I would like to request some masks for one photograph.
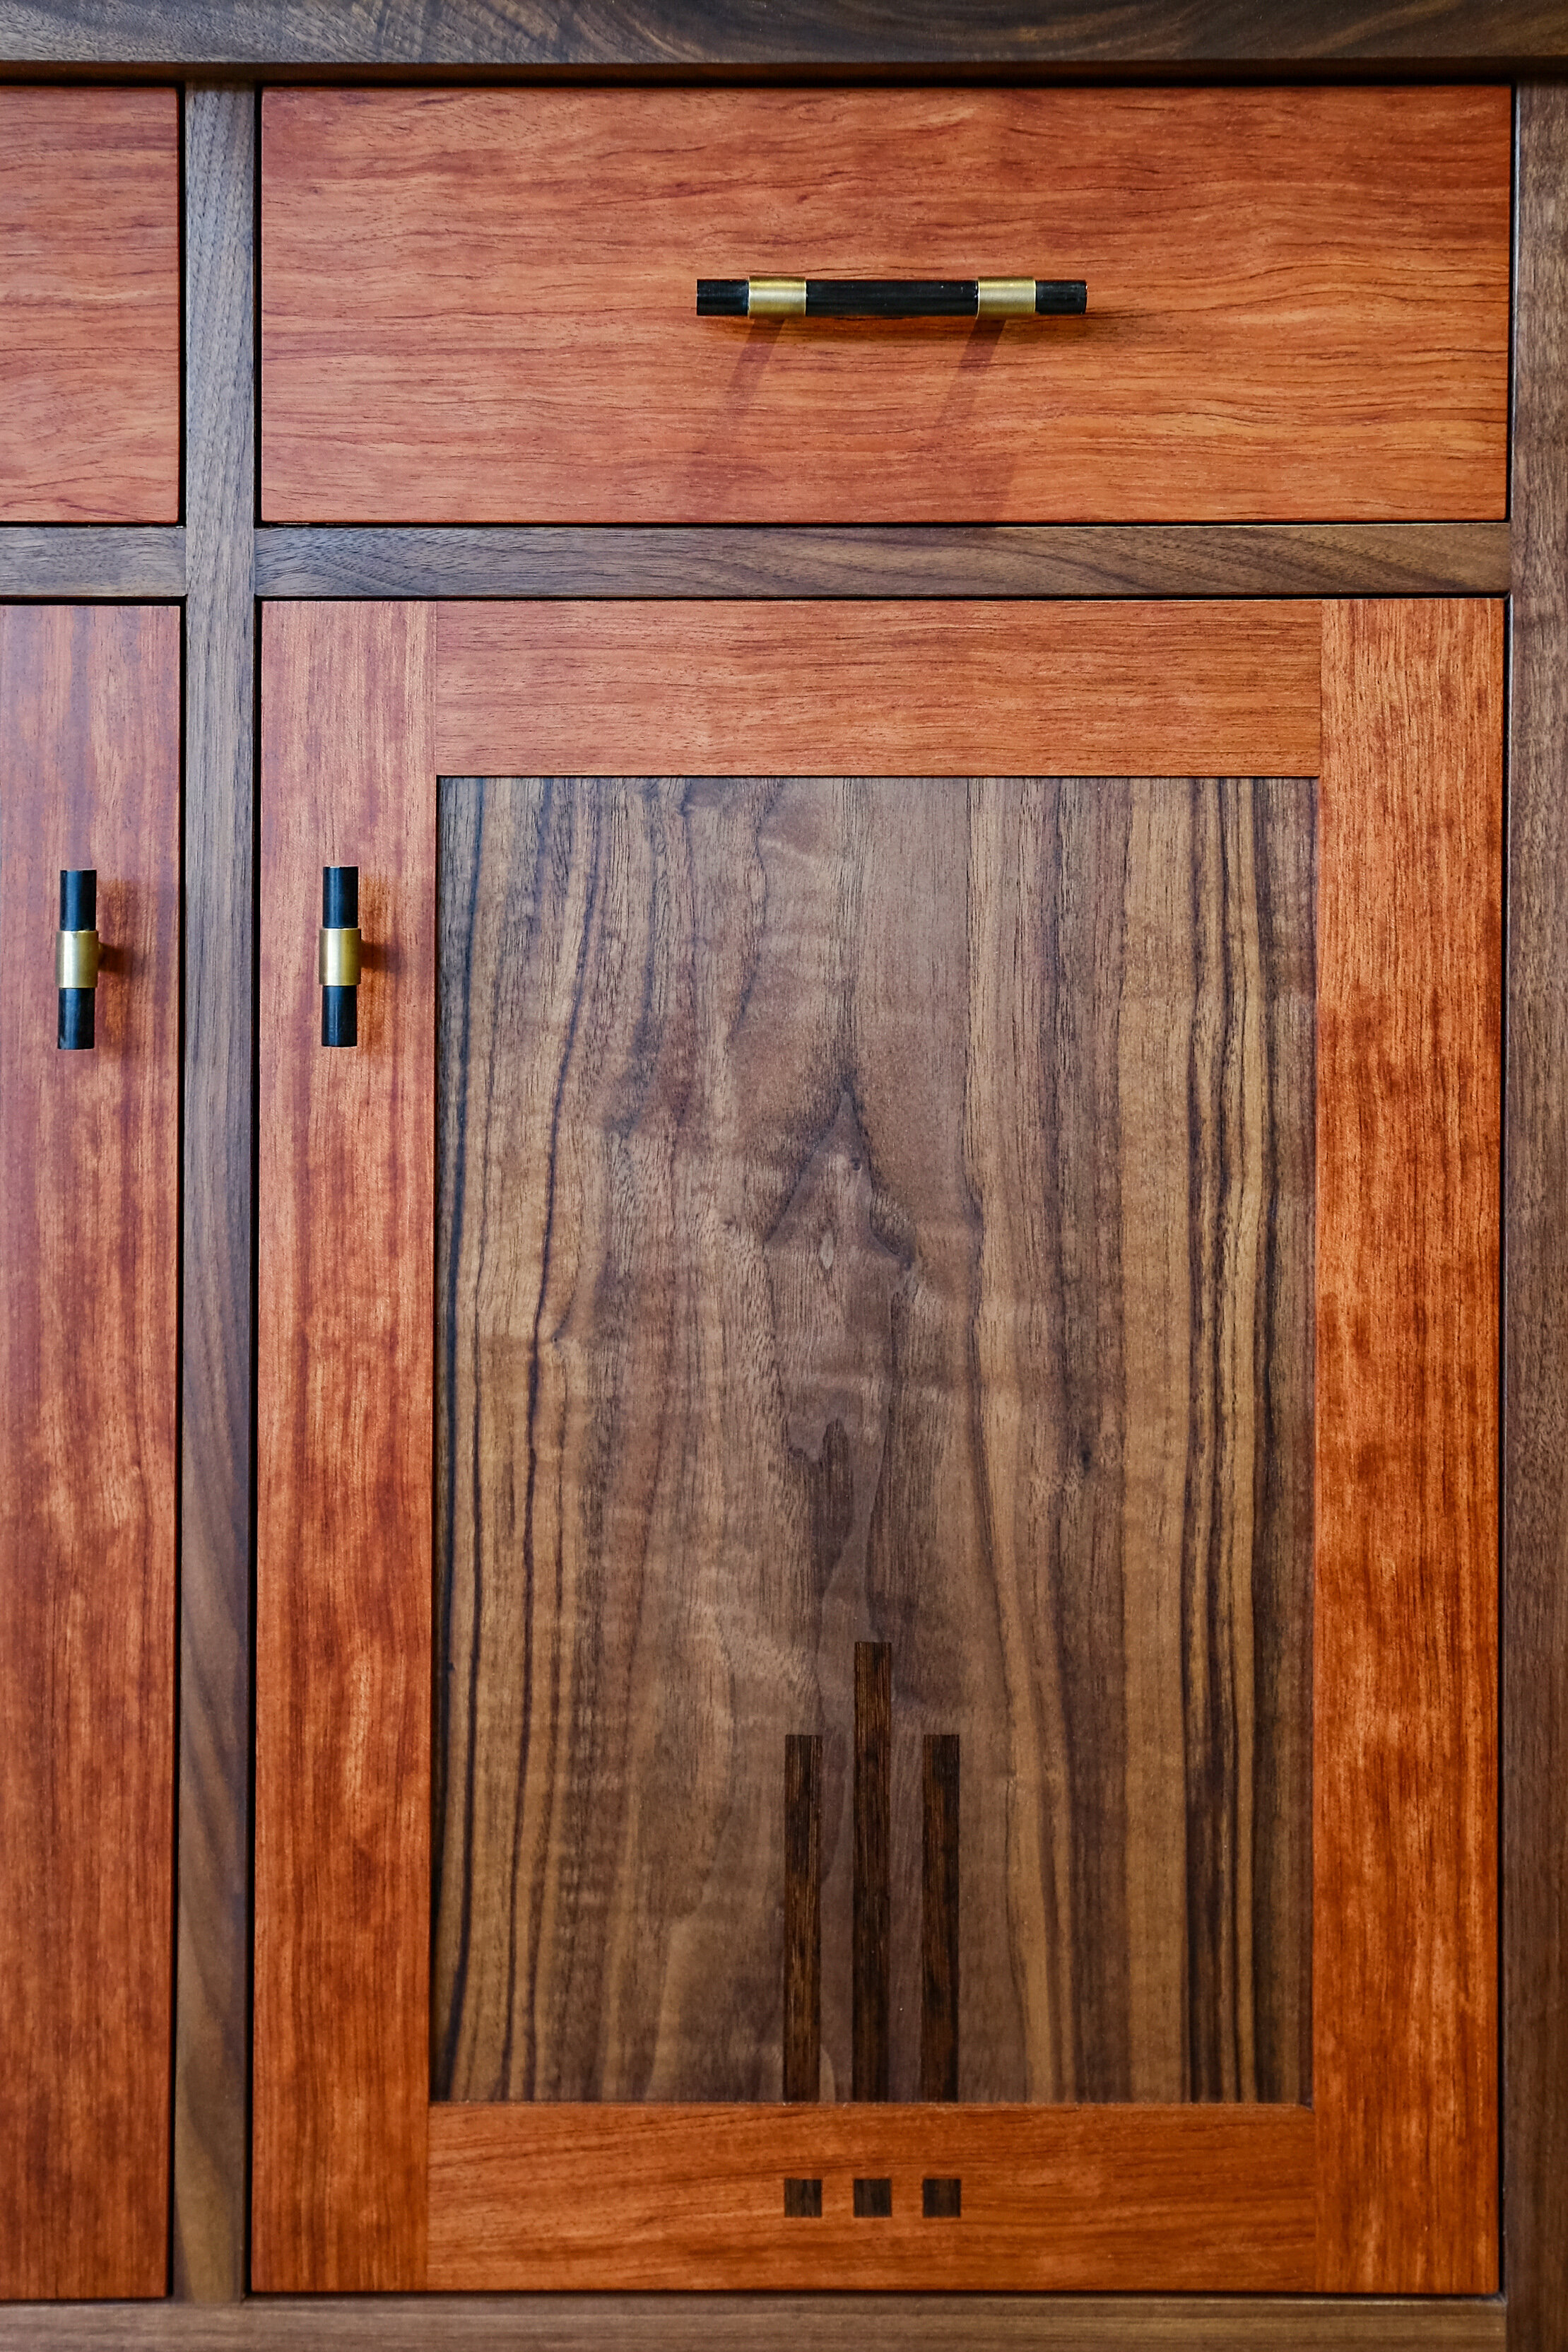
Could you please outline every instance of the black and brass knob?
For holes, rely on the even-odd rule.
[[[56,947],[56,975],[57,993],[57,1047],[62,1050],[89,1050],[95,1046],[95,993],[100,961],[100,944],[96,924],[96,869],[61,869],[59,876],[59,924]]]
[[[357,991],[361,974],[361,938],[358,923],[358,866],[327,866],[323,867],[322,918],[319,946],[319,974],[322,993],[321,1040],[323,1046],[355,1046],[357,1043]]]

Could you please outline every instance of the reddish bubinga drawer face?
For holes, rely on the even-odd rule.
[[[174,522],[178,513],[180,447],[180,271],[178,100],[173,89],[0,89],[0,522]]]
[[[267,520],[770,522],[1487,518],[1505,513],[1511,125],[1505,89],[1257,90],[273,90],[263,107],[263,509]],[[1013,321],[697,319],[698,278],[817,277],[1084,278],[1088,316]]]

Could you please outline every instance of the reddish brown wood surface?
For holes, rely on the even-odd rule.
[[[175,521],[178,513],[180,441],[180,217],[177,94],[171,89],[0,88],[0,521]]]
[[[1148,521],[1501,516],[1505,503],[1511,146],[1507,90],[272,90],[263,104],[263,511],[268,520],[482,522]],[[695,279],[772,271],[824,277],[1030,275],[1085,278],[1090,310],[1083,320],[989,324],[698,321]]]
[[[174,609],[0,607],[0,927],[7,975],[0,995],[0,2297],[150,2296],[165,2291],[171,2028],[175,1570],[176,1252],[178,1240],[180,620]],[[97,866],[99,929],[106,948],[91,1054],[57,1051],[54,949],[61,866]]]
[[[273,607],[263,629],[258,1336],[258,1432],[253,2284],[261,2291],[387,2290],[423,2284],[428,2017],[434,1163],[434,803],[429,607]],[[322,1049],[316,950],[323,863],[357,863],[366,959],[357,1051]]]
[[[896,729],[909,765],[939,772],[970,688],[988,760],[1034,740],[1026,688],[1052,677],[1051,614],[1019,607],[1019,640],[982,607],[827,615],[854,693],[836,677],[821,606],[777,607],[739,659],[727,630],[758,623],[715,609],[280,608],[268,616],[264,661],[256,2279],[263,2287],[386,2286],[423,2278],[427,2147],[433,2198],[429,2284],[586,2284],[609,2246],[686,2282],[739,2277],[709,2219],[729,2192],[712,2150],[755,2183],[764,2176],[737,2152],[751,2130],[859,2129],[854,2111],[732,2111],[661,2171],[657,2135],[680,2111],[426,2106],[434,876],[435,772],[739,765],[753,728],[770,733],[767,767],[874,765]],[[1142,2235],[1128,2221],[1095,2284],[1171,2283],[1177,2272],[1138,2269],[1149,2229],[1179,2210],[1166,2253],[1195,2289],[1230,2180],[1253,2200],[1234,2242],[1285,2288],[1306,2273],[1258,2200],[1315,2195],[1316,2279],[1329,2292],[1483,2293],[1495,2286],[1496,1190],[1500,860],[1500,607],[1478,604],[1333,605],[1322,623],[1325,718],[1320,899],[1318,1654],[1316,1662],[1315,2191],[1249,2158],[1217,2168],[1170,2157],[1153,2108],[1122,2108],[1105,2126],[1135,2137],[1073,2192],[1084,2221],[1006,2224],[983,2275],[1065,2287],[1089,2277],[1113,2235],[1115,2181],[1139,2182]],[[1215,675],[1261,677],[1273,656],[1297,773],[1318,766],[1316,727],[1301,717],[1300,631],[1321,609],[1218,607],[1158,645],[1127,619],[1092,676],[1128,719],[1084,721],[1083,749],[1150,735],[1162,722],[1144,679],[1214,740]],[[368,969],[358,1055],[323,1057],[310,954],[324,858],[361,862]],[[857,2264],[861,2230],[898,2227],[900,2165],[880,2140],[835,2158],[846,2196],[854,2176],[895,2180],[894,2221],[841,2221]],[[810,2176],[810,2148],[780,2143],[767,2158],[786,2264],[792,2232],[841,2223],[785,2221],[783,2179]],[[1001,723],[974,693],[977,644],[994,680],[1037,658]],[[601,2147],[526,2135],[622,2130],[629,2180]],[[555,2250],[538,2250],[541,2182],[554,2181]],[[1229,2252],[1223,2284],[1260,2283]]]
[[[1319,763],[1320,606],[1289,602],[1178,605],[866,603],[472,604],[437,609],[437,761],[443,773],[1311,774]]]
[[[1295,2290],[1311,2284],[1313,2264],[1313,2116],[1304,2109],[1122,2105],[1098,2107],[828,2106],[719,2107],[511,2105],[434,2106],[430,2113],[430,2288],[745,2287],[782,2289],[833,2283],[860,2288]],[[926,2220],[922,2211],[921,2179],[934,2174],[962,2179],[962,2218]],[[782,2184],[788,2175],[821,2177],[821,2218],[786,2217]],[[851,2199],[855,2177],[892,2179],[892,2215],[856,2218]]]
[[[1324,608],[1322,769],[1320,788],[1314,1928],[1314,2097],[1319,2125],[1319,2287],[1332,2292],[1489,2294],[1498,2285],[1497,2102],[1498,1310],[1503,608],[1496,603],[1327,604]]]

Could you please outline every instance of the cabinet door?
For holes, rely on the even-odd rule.
[[[1496,2286],[1495,1805],[1501,607],[1498,604],[271,606],[264,623],[255,2282],[261,2290],[805,2286],[1486,2293]],[[314,940],[325,865],[356,866],[363,957],[354,1049],[323,1048]]]
[[[167,2288],[172,1990],[179,1093],[180,616],[176,608],[0,608],[0,2294],[23,2298],[157,2295]],[[92,1049],[62,1051],[56,959],[63,868],[94,868],[102,965],[93,997]]]

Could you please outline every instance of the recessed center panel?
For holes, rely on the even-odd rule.
[[[1308,780],[449,778],[441,783],[438,1066],[436,1874],[432,2093],[456,2100],[1306,2100],[1310,2095],[1314,785]]]

